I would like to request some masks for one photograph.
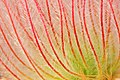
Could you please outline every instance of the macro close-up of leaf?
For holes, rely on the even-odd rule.
[[[0,80],[120,80],[120,0],[0,0]]]

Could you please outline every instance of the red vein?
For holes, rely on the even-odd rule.
[[[38,11],[40,13],[40,16],[42,21],[45,29],[46,35],[48,38],[49,43],[57,59],[57,58],[61,65],[62,65],[62,67],[68,72],[71,74],[75,75],[75,76],[78,76],[78,77],[82,76],[82,77],[85,77],[82,74],[77,74],[77,73],[75,73],[69,70],[62,62],[58,56],[54,48],[47,30],[47,28],[43,18],[41,12],[40,12],[41,10],[40,7],[38,6],[39,5],[38,2],[34,0],[36,4]],[[33,26],[33,23],[32,26],[33,26],[33,31],[34,31],[34,26]],[[36,40],[37,40],[37,37],[36,37]],[[37,36],[34,34],[35,36]],[[29,15],[30,16],[30,15]],[[32,22],[31,22],[32,23]],[[36,42],[37,42],[37,41]],[[38,44],[39,44],[39,43]]]
[[[52,31],[55,36],[53,37],[56,37],[56,41],[59,48],[59,42],[58,44],[57,36],[55,35],[61,36],[56,32],[55,31],[52,23],[52,28],[53,26]],[[50,21],[49,23],[45,15],[42,11],[41,9],[41,14],[42,14],[47,24],[51,26]],[[51,6],[54,8],[55,14],[56,12],[57,17],[59,17],[57,14],[57,12],[53,6],[51,2]],[[39,5],[39,7],[40,7],[40,6]],[[51,16],[50,15],[50,17],[51,17]],[[51,19],[51,21],[52,21],[52,20]]]
[[[77,34],[75,25],[74,14],[74,0],[72,0],[72,21],[74,30],[74,34],[76,39],[77,46],[79,50],[80,54],[85,65],[87,68],[87,63],[86,62],[83,54],[79,43]]]
[[[70,28],[69,30],[68,23],[65,11],[65,7],[63,5],[63,10],[65,21],[66,26],[68,35],[70,47],[73,55],[78,62],[76,55],[75,54],[75,53],[72,42],[71,37]]]
[[[20,24],[24,30],[26,34],[27,34],[31,41],[32,40],[33,42],[33,39],[26,30],[23,26],[23,25],[20,21]],[[39,69],[46,74],[52,77],[53,79],[54,77],[52,75],[46,72],[41,68],[33,61],[34,63],[38,68]],[[41,42],[42,45],[46,52],[48,53],[48,52],[43,43]],[[48,54],[55,63],[58,64],[52,57],[50,54]],[[17,19],[18,21],[18,18],[15,14],[15,16]],[[35,43],[34,41],[34,45],[37,46]],[[28,78],[31,80],[29,77]]]
[[[83,26],[81,15],[80,10],[79,0],[77,0],[77,5],[79,18],[80,19],[80,23],[82,28],[82,32],[84,44],[86,51],[87,55],[88,54],[88,50],[86,44],[85,36]],[[82,6],[82,1],[81,4]]]
[[[30,39],[31,40],[33,41],[33,39],[26,30],[23,25],[15,14],[14,15],[22,27],[23,29]],[[48,73],[43,70],[42,69],[38,67],[40,70],[48,75]],[[57,65],[57,63],[52,57],[49,53],[48,55],[53,59],[53,60]],[[47,51],[43,43],[41,43],[42,45],[45,49],[45,52],[46,50],[48,54],[48,51]],[[34,41],[34,45],[37,46],[35,43]],[[18,13],[19,15],[19,10]],[[35,65],[37,65],[36,63]],[[9,33],[10,33],[10,32],[9,31]],[[35,63],[35,62],[34,61],[34,63]],[[50,76],[50,75],[49,74],[49,76]],[[51,76],[52,76],[52,75],[51,74]]]
[[[12,12],[15,18],[16,18],[20,25],[20,28],[21,26],[23,30],[27,35],[31,42],[32,41],[33,42],[35,46],[37,46],[33,39],[29,34],[25,28],[25,26],[24,26],[19,18],[20,17],[20,13],[18,9],[18,5],[16,8],[17,10],[18,16],[17,16]]]
[[[53,75],[52,75],[44,70],[37,64],[36,64],[34,60],[32,60],[35,64],[37,68],[38,66],[39,71],[40,70],[45,74],[54,79],[55,79],[57,78]]]
[[[45,50],[48,54],[49,57],[58,65],[57,61],[53,58],[51,54],[50,55],[46,48],[44,44],[41,42],[41,44]],[[20,23],[22,27],[23,28],[24,28],[24,30],[30,39],[31,41],[32,39],[32,41],[33,42],[34,44],[37,48],[37,45],[35,43],[35,42],[34,43],[33,41],[34,41],[33,39],[29,34],[23,26],[23,25],[24,24]],[[41,68],[33,61],[34,63],[38,68],[40,70],[47,75],[52,77],[53,79],[54,77],[52,75],[46,72]],[[38,38],[40,38],[37,32],[38,31],[36,31]],[[17,15],[16,18],[18,18]],[[19,11],[18,12],[19,14]]]
[[[35,32],[34,26],[31,19],[30,14],[28,7],[27,1],[25,0],[24,0],[26,5],[27,12],[29,19],[30,24],[32,29],[32,31],[34,35],[34,37],[35,39],[40,52],[41,52],[42,55],[44,59],[50,68],[62,78],[66,80],[68,80],[55,69],[53,67],[47,59],[43,52],[39,43],[36,35]],[[41,10],[39,6],[38,8],[38,2],[35,0],[34,1],[38,9],[39,12]],[[40,15],[40,16],[46,30],[46,26],[45,23],[41,14]],[[47,34],[48,36],[48,33]]]
[[[94,22],[92,14],[91,3],[90,5],[90,0],[89,1],[89,9],[90,17],[93,29],[94,32],[97,38],[98,42],[99,42],[98,36],[96,31]]]
[[[110,7],[112,11],[113,16],[115,23],[118,33],[119,39],[119,44],[120,42],[120,31],[117,20],[115,14],[114,10],[113,9],[112,2],[110,2],[110,0],[109,1]]]
[[[56,35],[53,25],[51,17],[51,13],[50,12],[48,0],[46,0],[46,3],[48,14],[49,19],[51,28],[53,32],[54,37],[58,46],[59,46],[59,45]]]
[[[68,21],[71,27],[72,27],[71,19],[70,18],[66,8],[65,7],[64,5],[64,11],[65,11],[68,18]]]
[[[85,10],[86,0],[84,0],[83,11],[83,18],[85,30],[88,38],[89,42],[94,54],[96,61],[98,65],[99,71],[101,68],[98,57],[93,45],[88,31],[86,23],[85,14]]]
[[[14,73],[9,69],[5,63],[3,63],[3,62],[0,58],[0,61],[5,68],[18,80],[20,80],[20,78]]]
[[[25,74],[20,70],[16,67],[12,61],[10,61],[10,59],[7,55],[6,53],[1,46],[0,44],[0,48],[7,59],[11,64],[13,66],[14,66],[15,69],[24,76],[30,80],[32,80],[32,78],[31,78]]]
[[[7,26],[2,17],[0,13],[0,16],[2,20],[3,24],[4,22],[5,27],[8,31],[10,34],[10,36],[14,36],[10,33],[10,31]],[[1,10],[0,9],[0,11],[1,11]]]
[[[34,41],[34,40],[30,35],[25,28],[25,27],[18,18],[16,15],[16,18],[20,24],[20,25],[29,38],[31,42],[32,41],[33,42],[35,46],[37,46],[35,42]],[[18,12],[19,14],[19,11]]]
[[[53,58],[51,54],[49,53],[44,44],[41,40],[39,35],[35,27],[34,27],[36,35],[40,41],[41,45],[48,54],[48,55],[55,63],[59,65],[57,61]],[[36,47],[37,47],[37,46],[36,45]]]
[[[58,13],[53,5],[54,4],[50,2],[51,8],[52,6],[54,13],[55,11],[55,15],[59,18],[59,17]]]
[[[94,0],[92,0],[93,11],[96,22],[95,23],[99,22],[98,19],[99,18],[97,14],[99,11],[97,11],[97,6],[96,8]],[[100,25],[98,23],[97,25],[100,30]]]
[[[61,38],[62,46],[62,50],[63,54],[68,66],[70,66],[70,65],[67,59],[64,47],[65,47],[64,44],[64,28],[63,24],[62,11],[62,6],[61,8],[62,2],[59,0],[58,1],[60,12],[60,17],[61,29]]]
[[[110,28],[111,24],[111,13],[109,13],[110,16],[108,18],[108,23],[107,27],[108,25],[107,29],[106,40],[106,46],[107,48],[107,44],[109,39],[108,40],[111,30],[111,26]]]
[[[46,54],[47,52],[49,56],[58,66],[59,64],[58,63],[52,56],[48,51],[42,41],[41,44],[42,45],[46,52]]]
[[[32,71],[32,68],[31,68],[24,63],[17,55],[11,46],[5,34],[4,33],[3,29],[2,29],[0,25],[0,29],[2,33],[5,40],[5,41],[14,55],[22,64]]]
[[[18,18],[15,14],[14,15],[20,24],[27,35],[29,39],[33,42],[36,47],[37,47],[37,46],[33,39],[29,34],[25,28],[25,27]],[[43,47],[48,54],[50,58],[51,57],[52,60],[57,64],[59,64],[57,62],[47,50],[43,42],[40,42]],[[40,37],[37,32],[36,30],[35,30],[37,34],[38,38],[40,38]],[[20,14],[18,9],[17,13],[18,11],[18,14]]]
[[[13,28],[17,37],[18,41],[19,42],[21,47],[25,54],[27,58],[31,64],[32,66],[35,70],[39,76],[40,77],[44,80],[45,80],[41,74],[39,72],[32,62],[29,56],[22,43],[16,29],[14,23],[12,19],[12,17],[7,4],[6,5],[6,0],[5,0],[5,4],[10,18],[12,25]]]
[[[20,80],[20,79],[13,71],[12,73],[12,69],[11,71],[8,66],[3,62],[1,58],[0,57],[0,61],[5,68],[18,80]],[[0,26],[1,28],[1,24]]]
[[[103,59],[106,59],[105,47],[105,43],[104,32],[103,17],[103,0],[101,0],[101,5],[100,9],[101,7],[100,16],[101,25],[102,33],[102,38],[103,50]]]
[[[115,12],[114,12],[114,9],[113,10],[112,1],[109,0],[109,4],[112,11],[112,14],[115,22],[115,25],[116,25],[117,31],[118,32],[119,44],[120,44],[120,30],[118,25],[117,19],[116,19]],[[120,59],[120,50],[119,50],[119,56],[118,56],[118,59],[117,62],[119,62]],[[120,49],[118,48],[118,49]]]

